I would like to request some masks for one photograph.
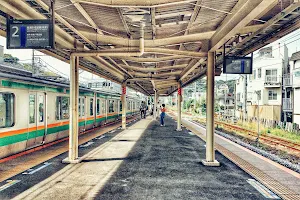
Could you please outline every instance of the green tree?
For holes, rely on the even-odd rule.
[[[206,112],[206,99],[204,98],[202,99],[201,100],[200,106],[201,104],[201,110],[202,114],[205,114]]]
[[[4,54],[4,62],[13,63],[15,64],[18,63],[19,59],[20,58],[14,57],[10,54]]]
[[[29,64],[25,63],[24,65],[23,63],[23,68],[28,71],[33,72],[33,69],[31,64]]]

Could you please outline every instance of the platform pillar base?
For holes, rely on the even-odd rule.
[[[69,158],[66,158],[62,160],[62,163],[67,164],[77,164],[81,162],[83,158],[79,158],[75,160],[69,160]]]
[[[182,131],[182,129],[176,129],[176,131]]]
[[[220,164],[217,160],[211,161],[210,162],[205,160],[203,160],[201,161],[204,166],[219,167],[220,165]]]

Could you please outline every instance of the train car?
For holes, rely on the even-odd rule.
[[[0,158],[5,157],[40,145],[54,141],[68,136],[69,130],[69,84],[32,76],[16,69],[14,72],[5,72],[0,70]],[[108,123],[116,122],[121,119],[122,111],[122,106],[119,93],[96,91],[86,88],[80,87],[78,103],[79,127],[79,133],[96,127],[100,127]],[[135,115],[138,111],[139,99],[127,97],[127,118]]]

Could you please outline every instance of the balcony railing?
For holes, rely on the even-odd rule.
[[[287,74],[283,76],[283,86],[286,87],[292,87],[293,83],[293,80],[291,74]]]
[[[283,105],[283,111],[292,111],[293,109],[292,99],[290,98],[283,98],[282,107]]]
[[[279,87],[281,83],[280,77],[272,75],[267,75],[265,76],[265,80],[264,84],[267,88],[269,86],[272,87]]]

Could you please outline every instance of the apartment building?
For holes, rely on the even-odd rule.
[[[300,97],[300,51],[293,53],[290,59],[289,64],[286,71],[285,69],[285,72],[283,78],[283,100],[282,109],[284,113],[284,119],[285,121],[300,124],[300,103],[296,103],[299,101]]]
[[[230,93],[229,90],[228,86],[226,84],[222,84],[217,88],[215,90],[215,99],[219,108],[219,113],[223,116],[229,118],[230,118],[234,116],[235,108],[235,99],[234,94]]]
[[[245,89],[247,81],[247,75],[240,75],[236,81],[235,88],[236,92],[235,99],[236,104],[235,102],[236,117],[239,119],[244,119],[246,116],[246,112],[247,98],[244,91],[245,91]]]
[[[281,52],[279,47],[274,47],[272,46],[261,49],[255,57],[253,61],[253,73],[247,77],[247,91],[246,102],[245,99],[245,85],[246,77],[244,76],[239,78],[236,83],[237,104],[236,109],[239,116],[241,119],[241,113],[244,113],[246,105],[247,117],[249,119],[257,118],[258,113],[261,119],[275,121],[281,121],[282,115],[282,81],[283,69],[286,69],[287,61],[288,60],[286,47],[282,48],[283,52]]]

